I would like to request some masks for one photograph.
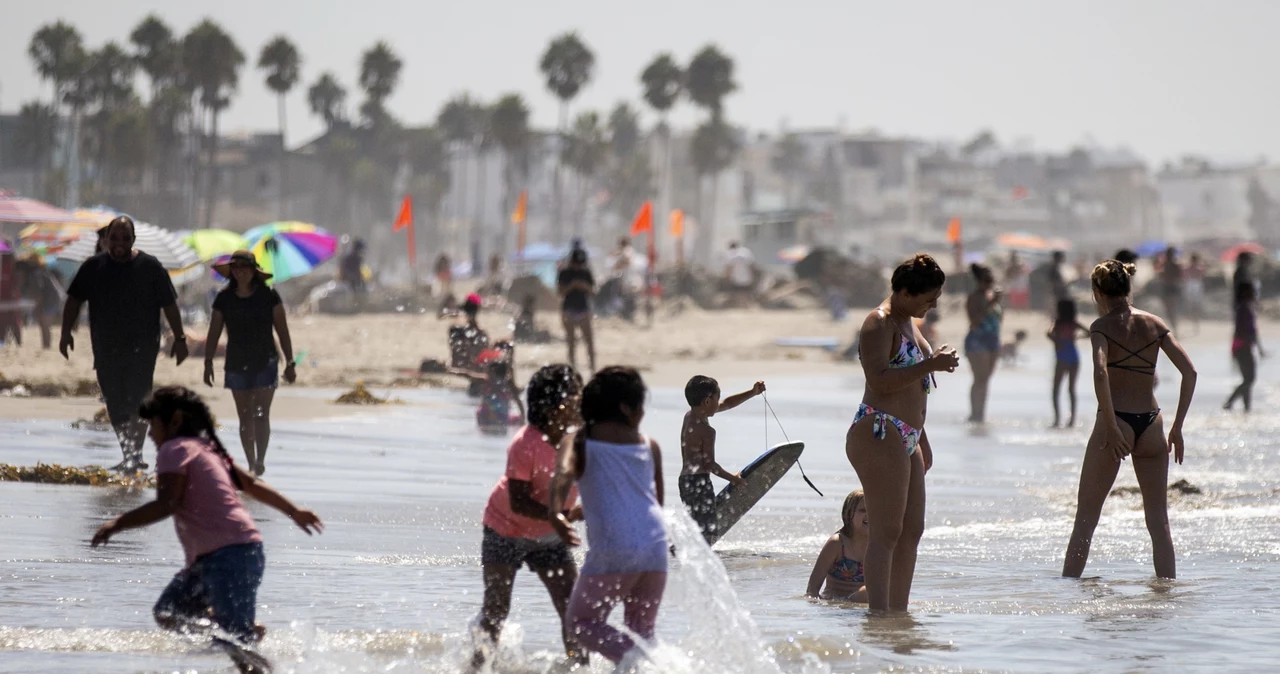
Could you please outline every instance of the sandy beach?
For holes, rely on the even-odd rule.
[[[651,386],[679,387],[695,372],[730,381],[827,373],[836,368],[858,374],[857,363],[839,360],[836,353],[820,348],[778,347],[775,340],[785,337],[823,337],[839,339],[842,351],[850,342],[867,308],[853,308],[844,322],[833,322],[825,311],[743,309],[710,312],[690,306],[675,313],[666,307],[658,310],[653,328],[614,319],[596,320],[598,364],[630,364],[640,368]],[[435,375],[419,380],[413,376],[423,358],[447,359],[446,333],[452,319],[440,319],[432,315],[382,314],[343,316],[314,314],[289,317],[296,353],[305,353],[295,387],[348,389],[361,381],[379,395],[394,395],[393,389],[410,386],[463,388],[461,379]],[[38,332],[28,327],[22,348],[10,343],[0,351],[0,379],[75,386],[78,381],[94,379],[87,328],[77,331],[78,348],[67,362],[55,350],[41,351]],[[35,398],[9,397],[0,400],[0,418],[91,418],[99,403],[92,397]],[[203,386],[201,361],[196,357],[179,366],[163,357],[156,370],[156,384],[183,384],[206,393],[219,415],[233,414],[229,392],[221,387],[221,360],[217,365],[219,384],[211,389]],[[517,346],[518,377],[523,380],[542,364],[567,360],[558,314],[547,312],[538,315],[539,326],[552,332],[556,341],[543,345]],[[350,407],[317,403],[315,395],[290,395],[288,386],[278,395],[273,415],[282,420],[326,417],[344,413]],[[1007,312],[1002,335],[1007,342],[1019,330],[1028,330],[1028,348],[1041,348],[1049,320],[1039,312]],[[1182,339],[1194,353],[1206,349],[1226,349],[1231,329],[1229,322],[1205,322],[1197,335],[1193,326],[1184,326]],[[940,342],[959,346],[967,329],[959,298],[947,297],[941,309]],[[480,322],[494,340],[510,337],[511,316],[487,310]],[[203,335],[205,325],[192,325],[187,330]],[[1272,324],[1260,325],[1263,334],[1274,334]],[[585,351],[579,346],[579,363],[585,366]]]

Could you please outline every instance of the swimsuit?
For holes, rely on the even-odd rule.
[[[969,331],[966,336],[964,345],[966,353],[998,352],[1000,348],[1000,331],[1002,319],[1002,309],[997,303],[988,311],[979,324]]]
[[[1056,357],[1058,364],[1073,367],[1079,364],[1079,353],[1075,343],[1075,325],[1065,325],[1060,328],[1055,326],[1053,340]]]
[[[1105,333],[1094,329],[1091,333],[1101,334],[1110,342],[1128,353],[1107,363],[1107,367],[1146,375],[1155,376],[1156,363],[1154,359],[1148,359],[1140,355],[1142,351],[1160,343],[1169,332],[1163,332],[1154,340],[1136,350],[1130,349]],[[1135,444],[1141,436],[1159,417],[1161,410],[1158,408],[1152,411],[1139,413],[1114,411],[1116,418],[1130,426],[1134,433]],[[1132,363],[1130,359],[1136,359],[1141,362]]]
[[[866,404],[861,403],[853,420],[854,425],[867,416],[873,416],[873,436],[878,439],[885,439],[887,432],[886,424],[890,424],[898,429],[907,456],[913,454],[919,442],[922,431],[913,427],[894,416]],[[918,346],[906,338],[905,334],[900,334],[901,341],[898,350],[888,363],[890,367],[896,369],[906,368],[924,361],[924,354]],[[930,393],[936,381],[931,373],[922,379],[922,385],[926,394]]]
[[[865,584],[865,581],[862,562],[851,558],[845,555],[843,540],[841,540],[841,557],[834,563],[829,571],[829,576],[838,581],[849,583]]]

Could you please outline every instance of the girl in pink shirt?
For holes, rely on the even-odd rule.
[[[550,523],[549,492],[556,465],[557,445],[566,434],[569,427],[580,425],[579,403],[583,384],[580,376],[567,364],[544,366],[532,376],[527,387],[528,423],[519,430],[508,448],[506,470],[493,489],[483,516],[482,569],[484,584],[484,602],[480,622],[486,641],[474,652],[473,663],[477,669],[487,660],[510,610],[512,588],[517,572],[525,565],[537,574],[547,589],[562,623],[562,635],[568,659],[585,664],[586,658],[574,635],[564,628],[564,616],[577,575],[577,568],[568,545],[559,539]],[[582,508],[574,506],[576,491],[564,502],[570,521],[582,520]]]
[[[209,632],[211,621],[218,629],[214,642],[226,646],[242,672],[264,670],[269,664],[237,647],[260,638],[265,629],[255,625],[256,594],[265,565],[261,534],[238,496],[240,490],[285,514],[308,534],[323,531],[323,524],[314,512],[299,508],[261,480],[235,466],[215,432],[215,424],[210,410],[197,394],[182,386],[158,388],[140,408],[139,416],[150,423],[149,435],[157,446],[157,499],[106,523],[93,535],[92,546],[104,545],[119,531],[147,526],[172,516],[185,556],[185,566],[168,585],[153,609],[154,617],[163,629],[185,632]]]

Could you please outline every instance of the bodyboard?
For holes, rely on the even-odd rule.
[[[708,538],[708,543],[712,545],[725,535],[789,470],[798,460],[804,448],[804,442],[788,442],[774,446],[747,465],[740,473],[746,483],[739,485],[728,484],[716,497],[716,532]]]

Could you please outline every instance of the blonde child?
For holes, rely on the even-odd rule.
[[[805,594],[811,597],[864,603],[868,601],[863,570],[863,563],[869,540],[869,527],[863,490],[854,490],[847,495],[842,508],[843,527],[826,541],[816,561]]]

